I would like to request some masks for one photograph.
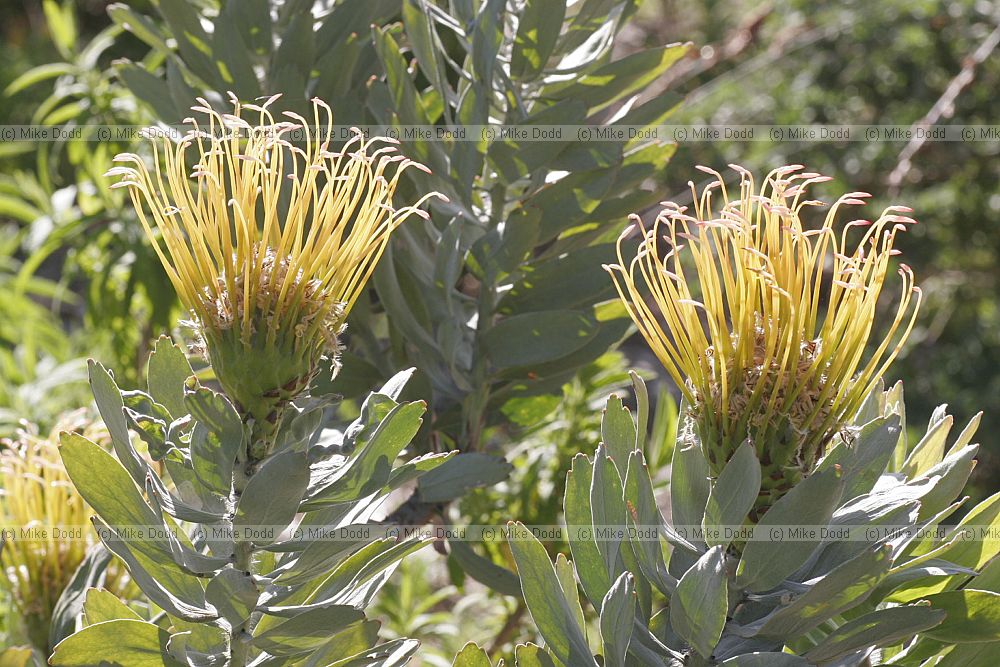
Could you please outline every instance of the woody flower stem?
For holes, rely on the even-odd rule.
[[[232,626],[230,633],[230,666],[235,667],[244,667],[250,661],[250,642],[252,630],[252,617],[247,619],[241,624]],[[235,463],[233,477],[232,507],[236,507],[253,473],[253,463],[248,453],[240,452]],[[238,539],[237,535],[235,539],[232,568],[252,577],[255,573],[253,569],[253,547],[252,543]]]
[[[490,384],[488,380],[489,372],[486,355],[478,354],[472,371],[476,389],[467,400],[466,441],[466,451],[475,451],[479,449],[481,433],[483,427],[485,411],[490,399]],[[492,326],[491,320],[496,307],[496,293],[493,280],[486,280],[480,287],[478,298],[477,319],[479,329],[484,330]]]
[[[235,667],[245,667],[250,659],[250,642],[252,627],[251,628],[252,619],[247,619],[243,624],[232,627],[230,641],[230,666]],[[244,572],[252,573],[252,548],[249,543],[236,542],[237,549],[234,555],[234,568]]]
[[[488,355],[476,354],[473,372],[474,385],[477,389],[470,397],[467,404],[466,435],[467,451],[478,451],[484,420],[484,414],[490,399],[490,384],[489,380]],[[480,284],[477,302],[477,330],[484,332],[494,325],[493,319],[496,308],[497,297],[495,276],[490,275]],[[502,183],[497,183],[490,189],[491,211],[491,220],[498,221],[503,219],[506,200],[506,189]]]

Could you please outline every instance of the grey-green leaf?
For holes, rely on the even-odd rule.
[[[243,435],[243,424],[238,414],[230,401],[222,394],[201,386],[186,391],[184,398],[185,406],[193,418],[201,422],[214,433],[222,439],[240,441]]]
[[[736,656],[720,663],[720,667],[812,667],[812,663],[799,656],[781,652],[756,652]]]
[[[787,526],[804,526],[817,529],[828,524],[841,496],[842,488],[842,477],[838,468],[815,473],[804,480],[776,502],[764,515],[753,530],[756,537],[746,544],[737,572],[737,580],[740,585],[753,591],[764,591],[774,588],[803,564],[823,540],[815,539],[799,539],[784,541],[786,536],[779,532]]]
[[[544,547],[521,523],[511,523],[509,544],[517,564],[525,601],[537,628],[556,657],[565,664],[583,667],[596,665],[582,631],[577,625],[575,616],[566,601],[561,585]]]
[[[885,470],[893,454],[901,432],[899,415],[892,415],[888,417],[874,419],[866,424],[851,442],[840,442],[821,462],[818,469],[823,470],[839,464],[843,470],[844,484],[844,499],[850,499],[871,491],[879,477]]]
[[[626,655],[632,634],[636,609],[636,600],[634,582],[631,573],[626,572],[619,576],[602,602],[600,612],[600,625],[604,651],[604,664],[610,667],[624,667]]]
[[[691,439],[683,442],[679,441],[675,447],[671,467],[671,480],[670,491],[672,520],[675,525],[684,526],[701,526],[710,491],[710,482],[708,465],[697,441]]]
[[[377,642],[380,623],[372,620],[356,622],[339,631],[335,632],[319,649],[309,654],[305,660],[293,658],[297,667],[325,667],[331,664],[354,665],[360,666],[379,663],[373,662],[365,662],[363,658],[356,661],[343,656],[357,656],[371,650]]]
[[[446,502],[460,497],[473,488],[492,486],[506,479],[514,467],[502,458],[478,452],[468,452],[458,454],[422,476],[418,486],[421,500],[425,502]]]
[[[810,630],[826,620],[846,611],[864,602],[887,573],[892,563],[888,546],[880,545],[861,554],[837,567],[789,604],[776,612],[768,619],[760,630],[759,635],[786,639],[796,637]]]
[[[224,395],[207,388],[199,386],[186,392],[183,403],[197,423],[192,433],[190,448],[194,472],[206,487],[220,495],[229,496],[231,489],[234,462],[243,444],[244,436],[243,424],[233,405]]]
[[[233,626],[238,626],[248,618],[256,604],[259,596],[258,591],[250,576],[229,566],[217,574],[208,584],[206,588],[206,600],[215,607],[219,614]]]
[[[84,558],[61,594],[53,610],[49,630],[49,650],[56,644],[76,631],[78,618],[82,615],[87,590],[102,585],[108,565],[114,557],[102,544],[98,543],[89,547]]]
[[[602,66],[581,77],[575,77],[567,84],[556,83],[544,91],[555,99],[563,99],[569,97],[584,100],[593,111],[601,108],[620,98],[640,90],[663,73],[689,50],[691,44],[672,44],[656,48],[643,50]]]
[[[205,594],[200,579],[183,571],[172,561],[152,558],[140,550],[144,542],[127,543],[110,527],[95,516],[92,521],[99,532],[106,547],[125,563],[133,580],[151,601],[173,615],[186,620],[197,621],[211,620],[218,616],[214,611],[206,608]]]
[[[629,536],[632,548],[640,571],[664,596],[671,596],[678,580],[671,576],[665,563],[659,536],[661,529],[675,549],[674,554],[683,549],[696,558],[697,552],[695,547],[681,538],[665,525],[656,502],[644,455],[638,450],[633,452],[629,458],[624,491],[630,525],[635,529]],[[656,539],[650,539],[649,529],[657,530]]]
[[[328,607],[308,610],[278,624],[255,637],[252,644],[257,647],[275,655],[291,655],[318,648],[336,631],[365,618],[364,612],[351,606],[337,605]]]
[[[617,578],[624,570],[624,564],[620,553],[622,540],[627,523],[627,519],[623,485],[619,471],[614,461],[607,456],[605,447],[601,444],[596,451],[594,464],[590,498],[594,529],[605,531],[604,539],[597,540],[597,546],[602,556],[611,581]],[[622,531],[618,535],[611,531]],[[627,465],[627,458],[622,464]]]
[[[712,488],[706,506],[704,520],[704,527],[706,531],[706,543],[710,546],[727,546],[731,541],[719,528],[726,526],[737,526],[742,524],[755,503],[760,489],[761,471],[754,447],[746,440],[736,451],[727,463]]]
[[[587,630],[585,618],[572,562],[569,561],[563,553],[558,553],[554,563],[554,567],[568,605],[576,617],[577,624],[583,631],[585,639],[587,635]]]
[[[391,399],[380,394],[372,394],[366,402],[372,412],[388,409],[383,419],[377,423],[378,414],[372,414],[357,433],[358,446],[363,448],[347,464],[332,471],[328,478],[323,479],[317,491],[311,493],[308,509],[314,509],[359,498],[381,489],[389,480],[393,462],[419,430],[426,405],[420,401],[396,405]],[[353,437],[349,430],[345,437],[345,444]],[[383,403],[392,404],[391,410]],[[382,401],[372,400],[380,396]]]
[[[323,539],[307,541],[295,560],[287,567],[283,567],[281,571],[273,580],[281,586],[293,586],[301,584],[323,573],[333,570],[341,560],[354,550],[364,545],[371,529],[367,524],[350,524],[336,528],[337,539]]]
[[[179,111],[169,91],[161,79],[131,62],[122,61],[115,64],[115,71],[128,89],[140,100],[150,106],[158,119],[164,122],[177,122],[183,117],[183,113]]]
[[[277,531],[290,523],[297,512],[309,481],[309,470],[305,452],[285,451],[268,460],[250,480],[237,505],[233,526],[238,536],[243,535],[247,529],[257,526],[275,527],[274,534],[252,540],[256,545],[269,544],[278,538]]]
[[[946,611],[934,609],[925,605],[911,605],[894,607],[875,611],[856,618],[842,625],[824,639],[816,646],[805,654],[805,658],[812,664],[827,663],[868,647],[889,645],[908,638],[919,632],[928,630],[941,623],[946,615]]]
[[[186,380],[193,372],[184,352],[166,336],[160,336],[156,342],[147,363],[147,384],[149,393],[155,401],[163,405],[175,419],[187,413],[184,402],[184,385]]]
[[[509,368],[545,363],[566,356],[584,346],[597,332],[596,323],[583,312],[570,310],[553,310],[515,315],[500,321],[483,335],[482,342],[496,367]]]
[[[592,465],[585,455],[579,454],[574,457],[571,470],[567,476],[564,500],[564,511],[566,524],[569,531],[568,541],[580,581],[589,599],[594,600],[603,599],[612,584],[597,545],[591,535],[579,529],[590,528],[593,524],[593,518],[590,502],[590,495],[593,473]]]
[[[624,406],[621,398],[613,393],[609,398],[603,415],[601,428],[602,440],[608,451],[609,456],[620,466],[625,466],[631,453],[636,447],[636,425],[629,410]]]
[[[470,544],[459,540],[449,541],[450,555],[471,578],[504,595],[515,596],[520,596],[521,592],[519,579],[513,572],[476,553]]]
[[[110,434],[115,452],[119,460],[137,485],[143,485],[150,467],[135,450],[131,444],[124,411],[124,403],[119,389],[110,373],[101,364],[89,359],[88,364],[90,384],[101,416]]]
[[[573,308],[585,308],[614,295],[613,284],[603,272],[593,271],[593,267],[614,261],[617,255],[614,244],[601,244],[583,248],[542,261],[519,266],[521,277],[503,297],[499,305],[500,313],[507,314]],[[511,150],[518,160],[526,157],[523,150]],[[507,224],[531,224],[521,219],[509,220]],[[524,165],[517,164],[513,167],[519,175]],[[551,142],[535,142],[545,146]],[[572,122],[556,120],[552,122]],[[629,244],[630,251],[634,244]]]
[[[511,76],[516,79],[530,80],[542,73],[552,53],[560,34],[565,14],[567,3],[542,0],[527,0],[520,20],[511,58]]]
[[[672,628],[705,658],[709,659],[720,637],[725,624],[728,607],[728,598],[725,549],[719,545],[710,549],[681,577],[670,603],[670,619]]]

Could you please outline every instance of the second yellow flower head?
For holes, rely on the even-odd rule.
[[[629,229],[619,240],[619,264],[607,267],[638,329],[685,396],[711,468],[716,475],[744,440],[750,439],[777,493],[811,470],[833,436],[853,416],[900,349],[913,326],[920,298],[909,267],[901,264],[902,293],[889,331],[869,349],[879,297],[890,270],[897,232],[913,221],[904,207],[888,207],[876,221],[854,220],[836,228],[835,221],[842,207],[863,204],[868,193],[848,193],[837,200],[819,225],[811,229],[803,220],[809,208],[825,205],[806,196],[809,186],[829,179],[815,173],[804,173],[801,166],[787,166],[769,173],[758,190],[752,175],[738,166],[739,192],[730,194],[720,173],[705,169],[718,179],[694,196],[693,211],[669,202],[650,226],[635,218],[634,227],[641,236],[637,255],[628,261],[623,255],[623,240],[632,235]]]

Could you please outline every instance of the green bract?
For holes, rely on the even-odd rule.
[[[401,372],[363,402],[360,417],[342,431],[322,428],[324,412],[334,401],[328,396],[300,396],[286,411],[275,433],[273,453],[246,467],[252,427],[243,421],[227,397],[197,383],[184,354],[166,338],[160,338],[150,359],[148,391],[121,391],[108,371],[92,361],[89,372],[96,401],[110,433],[116,457],[79,434],[64,434],[60,451],[70,478],[97,514],[93,521],[106,548],[125,562],[133,579],[159,612],[146,620],[96,587],[94,575],[107,562],[88,558],[65,593],[52,629],[59,641],[49,662],[53,665],[301,665],[394,665],[416,650],[415,640],[400,639],[378,644],[378,622],[367,620],[363,610],[402,557],[425,545],[425,538],[398,538],[371,523],[371,515],[389,493],[447,461],[449,453],[421,457],[399,467],[393,464],[421,426],[424,403],[397,401],[411,371]]]

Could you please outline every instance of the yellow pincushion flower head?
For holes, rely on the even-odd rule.
[[[637,327],[684,396],[694,428],[713,473],[717,475],[744,439],[755,445],[764,477],[758,508],[766,507],[812,470],[832,439],[854,415],[896,355],[913,326],[921,298],[910,268],[901,263],[902,291],[891,326],[880,340],[872,341],[878,299],[891,269],[896,234],[914,222],[907,207],[891,206],[875,221],[855,220],[837,226],[838,212],[845,206],[862,205],[869,194],[856,192],[839,197],[820,224],[812,228],[801,219],[822,202],[805,198],[809,186],[831,179],[793,165],[771,171],[757,190],[753,176],[743,168],[730,165],[739,175],[739,192],[731,196],[720,173],[701,167],[718,178],[698,194],[692,183],[693,211],[669,201],[649,226],[633,215],[634,222],[618,240],[618,265],[605,266]],[[622,243],[637,230],[641,237],[636,256],[626,261]]]
[[[359,130],[343,145],[335,149],[332,110],[321,100],[313,99],[313,121],[288,111],[279,122],[268,108],[279,96],[275,95],[258,104],[242,104],[231,95],[233,114],[219,114],[201,97],[192,109],[203,120],[187,119],[193,128],[177,143],[163,133],[152,138],[153,168],[135,154],[119,154],[109,174],[123,177],[113,187],[128,187],[138,216],[184,306],[190,310],[220,384],[246,415],[253,417],[257,425],[275,424],[283,406],[308,387],[324,354],[335,358],[344,320],[364,288],[388,242],[390,233],[410,215],[428,216],[419,208],[434,192],[403,208],[393,208],[393,195],[405,169],[428,169],[398,153],[393,138],[366,138]],[[194,162],[189,167],[188,152],[194,152]]]
[[[103,446],[110,447],[110,438],[103,423],[93,420],[83,409],[61,416],[56,426],[47,436],[28,426],[9,441],[0,441],[0,524],[6,530],[3,547],[0,551],[0,586],[9,596],[27,638],[41,651],[48,651],[50,625],[57,602],[92,544],[99,542],[89,520],[93,512],[73,486],[59,454],[59,434],[64,431],[78,432]],[[126,601],[138,594],[121,564],[111,563],[101,585]]]

